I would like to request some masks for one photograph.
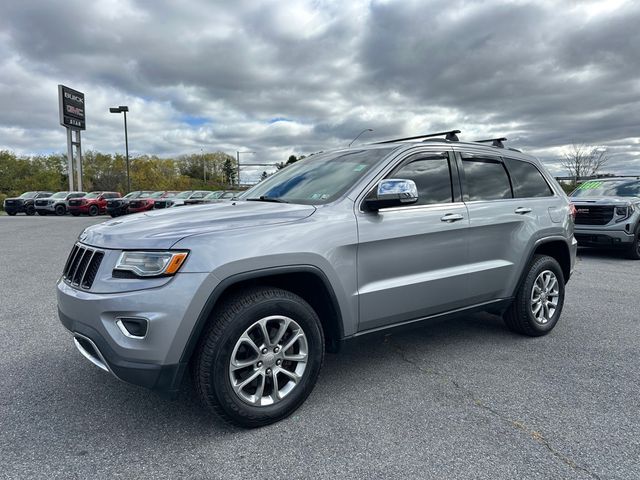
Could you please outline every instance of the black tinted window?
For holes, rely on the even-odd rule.
[[[418,194],[418,201],[412,205],[422,205],[452,202],[452,193],[451,178],[449,162],[446,156],[439,154],[426,156],[424,155],[417,156],[391,174],[388,178],[395,178],[413,180],[417,186]]]
[[[509,178],[505,169],[501,162],[495,160],[480,158],[463,158],[463,162],[465,181],[465,199],[469,201],[490,200],[512,198],[511,188]]]
[[[541,197],[552,196],[553,192],[537,167],[530,163],[512,159],[505,159],[511,178],[513,184],[514,194],[515,198]]]

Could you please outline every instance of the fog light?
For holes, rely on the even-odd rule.
[[[121,317],[116,320],[116,324],[124,335],[129,338],[141,339],[145,337],[147,333],[148,327],[148,320],[144,318],[134,317]]]

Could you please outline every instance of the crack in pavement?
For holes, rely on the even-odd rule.
[[[389,344],[400,356],[403,361],[413,366],[422,372],[436,377],[455,387],[455,389],[462,393],[478,407],[490,413],[509,425],[525,433],[537,443],[545,448],[558,460],[572,469],[577,472],[582,472],[597,480],[601,480],[599,475],[578,464],[569,457],[561,452],[555,449],[545,437],[539,432],[530,428],[522,422],[512,419],[493,408],[485,404],[470,391],[462,386],[455,380],[443,373],[430,368],[426,368],[416,361],[409,358],[407,354],[403,348],[392,340],[390,335],[386,335],[383,342]]]

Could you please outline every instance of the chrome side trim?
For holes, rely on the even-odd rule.
[[[103,356],[100,351],[92,340],[87,337],[76,332],[73,332],[74,339],[74,343],[82,355],[92,363],[99,368],[105,371],[113,374]],[[96,358],[87,351],[81,344],[78,340],[79,338],[90,343],[92,347],[98,356],[98,358]]]

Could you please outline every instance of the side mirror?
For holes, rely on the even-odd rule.
[[[385,179],[380,182],[377,187],[376,192],[365,199],[366,208],[371,211],[377,211],[382,208],[395,207],[415,203],[418,199],[418,194],[416,185],[413,180],[399,179]]]

